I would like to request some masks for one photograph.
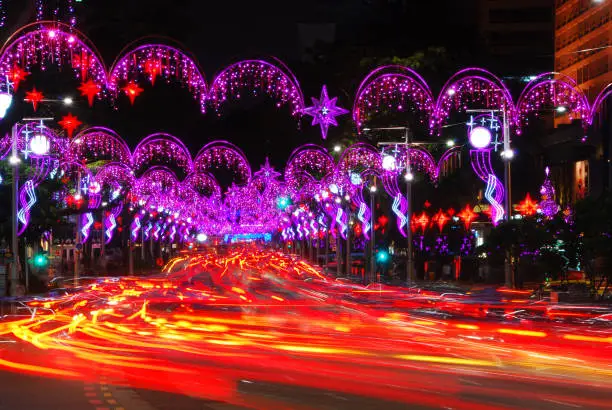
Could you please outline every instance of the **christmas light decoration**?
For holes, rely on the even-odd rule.
[[[144,91],[138,84],[134,82],[131,82],[123,88],[123,90],[130,100],[131,105],[133,105],[136,97],[137,97]]]
[[[447,214],[446,214],[440,209],[437,214],[436,213],[432,219],[431,218],[432,223],[434,223],[438,226],[440,233],[441,233],[446,225],[449,221],[450,219]]]
[[[529,193],[527,193],[525,198],[516,206],[516,210],[523,216],[532,216],[536,214],[538,209],[538,206],[537,202],[533,201]]]
[[[559,211],[559,205],[556,203],[555,198],[556,193],[553,185],[550,179],[550,171],[548,167],[546,167],[545,172],[545,179],[541,187],[540,192],[540,200],[539,208],[542,212],[542,214],[548,218],[554,217]]]
[[[102,91],[102,87],[94,81],[90,79],[82,83],[80,87],[78,88],[81,93],[81,95],[87,97],[89,106],[93,106],[94,98]]]
[[[349,111],[343,108],[337,106],[337,97],[329,98],[325,84],[322,88],[320,99],[312,98],[313,106],[305,108],[301,111],[305,114],[313,117],[312,125],[319,125],[321,129],[322,138],[326,139],[327,137],[329,126],[337,126],[338,123],[335,117],[349,113]]]
[[[43,102],[44,97],[43,93],[39,91],[34,87],[31,91],[26,92],[26,94],[25,101],[31,103],[35,112],[37,111],[38,105],[42,100]]]
[[[469,203],[461,212],[457,214],[458,217],[462,220],[463,220],[466,231],[469,231],[471,225],[473,221],[477,219],[477,215],[470,206]]]
[[[528,124],[530,114],[533,114],[537,117],[542,110],[552,110],[559,107],[564,107],[570,120],[577,119],[583,119],[583,127],[587,128],[590,124],[591,118],[591,112],[587,98],[572,78],[558,73],[544,73],[529,82],[519,97],[517,104],[519,126],[523,127]]]
[[[264,94],[276,101],[277,107],[289,103],[293,116],[299,116],[305,107],[304,100],[300,87],[294,74],[290,72],[285,65],[279,62],[280,67],[262,60],[244,60],[231,65],[218,74],[210,85],[209,100],[216,111],[220,113],[222,105],[231,98],[240,99],[242,95],[241,92],[249,92],[255,95]]]
[[[67,133],[69,138],[71,139],[75,130],[81,125],[82,125],[82,122],[78,120],[78,117],[74,116],[70,113],[69,114],[63,117],[61,121],[57,122]]]

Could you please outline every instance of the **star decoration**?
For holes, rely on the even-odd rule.
[[[92,80],[88,80],[87,82],[83,82],[78,89],[81,91],[81,96],[87,96],[90,107],[93,105],[94,97],[101,91],[101,87]]]
[[[34,111],[37,111],[38,104],[42,101],[43,101],[44,97],[43,93],[39,91],[34,87],[31,91],[26,92],[26,94],[25,101],[33,104]]]
[[[441,232],[443,231],[444,227],[448,222],[451,219],[440,209],[436,215],[431,219],[432,223],[436,223],[437,224],[440,231]]]
[[[57,123],[67,132],[69,138],[71,139],[75,130],[81,125],[82,125],[82,122],[78,120],[78,117],[74,116],[70,113],[69,114],[63,117],[62,120]]]
[[[274,180],[280,176],[282,175],[274,169],[270,164],[269,162],[269,158],[266,157],[265,163],[261,168],[260,170],[254,173],[255,178],[260,178],[265,181],[269,181]]]
[[[131,81],[128,85],[123,88],[123,90],[129,98],[132,105],[134,104],[134,102],[135,98],[139,96],[144,90],[136,83]]]
[[[313,106],[305,108],[301,111],[305,114],[313,117],[312,125],[320,125],[323,140],[327,138],[328,129],[330,125],[337,126],[338,124],[336,118],[337,116],[349,113],[349,111],[343,108],[336,106],[337,101],[337,97],[330,99],[327,92],[326,86],[323,86],[320,99],[312,98]]]
[[[150,76],[150,80],[152,85],[156,84],[155,83],[156,78],[161,72],[161,62],[158,60],[150,59],[145,62],[145,65],[144,72]]]
[[[457,216],[463,220],[466,230],[469,230],[471,223],[479,216],[471,209],[470,205],[466,205],[466,206]]]
[[[415,215],[414,214],[412,223],[413,227],[413,230],[416,231],[417,226],[420,227],[422,232],[424,233],[430,221],[429,217],[428,216],[424,211],[420,216]]]
[[[537,202],[533,201],[528,192],[524,200],[519,203],[516,208],[518,212],[525,216],[531,216],[535,214],[537,212],[538,206]]]
[[[27,72],[22,69],[18,65],[14,65],[12,69],[8,72],[9,80],[12,82],[14,90],[17,91],[18,88],[21,81],[25,80],[25,79],[30,73]]]

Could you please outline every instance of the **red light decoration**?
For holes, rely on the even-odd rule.
[[[84,51],[79,55],[75,55],[72,60],[73,68],[80,68],[81,72],[81,77],[84,81],[87,77],[87,73],[90,67],[92,62],[92,58]]]
[[[457,215],[461,220],[463,220],[466,230],[469,230],[472,223],[478,216],[469,205],[465,205],[467,206]]]
[[[63,117],[62,120],[57,123],[67,132],[69,138],[71,139],[75,130],[81,125],[82,125],[82,122],[78,120],[78,117],[74,116],[70,113],[69,114]]]
[[[88,102],[90,107],[92,106],[94,101],[94,97],[101,91],[101,86],[96,83],[92,80],[88,80],[87,82],[83,82],[79,88],[78,88],[82,96],[86,96],[88,98]]]
[[[17,65],[14,65],[12,69],[8,72],[9,80],[10,81],[12,82],[14,90],[17,91],[21,82],[25,80],[25,79],[30,73],[27,72]]]
[[[444,227],[448,222],[450,219],[446,213],[444,213],[444,211],[440,209],[437,214],[433,216],[431,220],[433,224],[434,223],[437,224],[440,231],[441,232],[443,231]]]
[[[430,218],[428,216],[424,211],[422,214],[415,219],[415,224],[419,226],[420,227],[422,232],[424,233],[426,229],[430,222]]]
[[[145,73],[149,75],[150,77],[151,84],[154,85],[155,83],[156,78],[161,72],[161,61],[152,59],[150,59],[145,62],[145,67],[144,69]]]
[[[526,198],[518,204],[516,208],[519,213],[524,216],[532,216],[536,213],[538,208],[538,204],[531,198],[529,193],[527,193]]]
[[[134,104],[135,98],[139,96],[144,90],[138,84],[134,82],[130,82],[128,85],[123,88],[123,90],[129,98],[132,105]]]
[[[39,91],[34,87],[31,91],[26,92],[26,94],[25,101],[33,104],[34,111],[37,111],[38,105],[41,101],[43,101],[44,97],[43,93]]]

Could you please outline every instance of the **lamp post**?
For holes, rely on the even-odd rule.
[[[374,228],[375,220],[375,196],[377,189],[376,185],[372,185],[370,188],[370,196],[371,222],[370,220],[371,226],[370,253],[370,282],[374,282],[376,277],[376,271],[375,248],[376,243],[375,238],[375,226]]]
[[[511,174],[511,163],[514,156],[514,152],[511,147],[510,125],[506,110],[492,109],[469,109],[465,112],[472,113],[490,113],[493,115],[496,113],[502,113],[502,127],[503,149],[501,155],[504,161],[504,182],[505,198],[504,202],[505,212],[505,217],[506,221],[510,221],[512,218],[512,197]],[[511,257],[510,253],[508,251],[505,256],[504,273],[505,271],[505,287],[514,287],[514,280],[512,272]]]
[[[411,133],[409,127],[383,127],[385,128],[365,129],[363,131],[378,130],[404,130],[404,141],[402,142],[379,143],[378,146],[387,146],[392,145],[397,146],[404,145],[406,153],[405,166],[406,193],[407,207],[406,215],[407,219],[406,229],[407,245],[407,254],[406,267],[407,279],[410,283],[415,279],[413,265],[413,246],[412,231],[410,226],[410,222],[412,218],[412,184],[414,177],[411,170],[410,157],[410,147],[413,143],[411,140]]]

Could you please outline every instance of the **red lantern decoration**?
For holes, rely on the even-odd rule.
[[[82,125],[82,122],[78,120],[78,117],[74,116],[70,113],[68,115],[63,117],[62,120],[57,123],[67,132],[69,138],[71,139],[75,130],[81,125]]]
[[[27,72],[22,69],[18,65],[14,65],[12,69],[8,72],[9,81],[12,82],[14,90],[17,91],[19,87],[20,82],[22,82],[30,73]]]
[[[133,106],[135,98],[139,96],[144,90],[140,87],[139,87],[137,83],[131,81],[128,85],[123,88],[123,90],[129,98],[130,102]]]
[[[88,80],[87,82],[83,82],[79,88],[82,96],[87,96],[90,107],[93,105],[94,98],[101,90],[101,86],[100,86],[92,80]]]
[[[457,216],[463,220],[465,227],[466,231],[470,229],[471,224],[477,217],[477,215],[470,206],[471,205],[466,205],[466,206]]]
[[[432,223],[433,223],[437,224],[440,231],[441,232],[443,231],[444,227],[448,222],[450,219],[446,213],[440,209],[436,215],[432,218]]]
[[[33,104],[34,111],[37,111],[38,105],[41,101],[43,101],[44,97],[43,93],[39,91],[34,87],[31,91],[26,92],[26,94],[25,101]]]
[[[516,208],[519,213],[524,216],[532,216],[537,212],[538,206],[537,202],[533,201],[528,192],[524,200],[519,203]]]
[[[424,233],[428,225],[429,225],[430,219],[427,214],[424,211],[420,216],[416,218],[415,223],[421,227],[422,233]]]

